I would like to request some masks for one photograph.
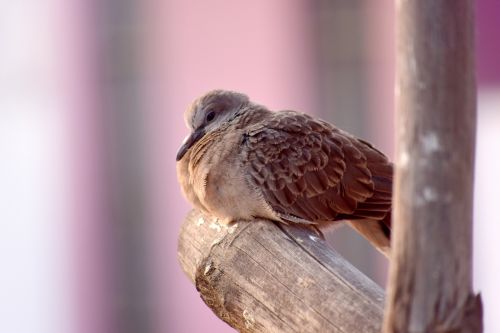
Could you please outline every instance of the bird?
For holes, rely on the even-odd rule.
[[[265,219],[281,223],[310,227],[322,233],[327,229],[340,223],[345,222],[362,235],[384,255],[389,256],[390,248],[393,166],[388,157],[368,142],[354,136],[321,119],[294,110],[271,111],[267,107],[253,102],[243,93],[227,90],[212,90],[193,101],[184,113],[184,121],[191,132],[182,143],[176,157],[177,175],[183,194],[194,207],[228,224],[241,220]]]

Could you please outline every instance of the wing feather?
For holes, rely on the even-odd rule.
[[[369,144],[346,133],[323,121],[314,119],[304,114],[291,111],[281,111],[273,114],[272,118],[249,129],[245,135],[249,138],[242,145],[243,160],[248,166],[250,181],[262,189],[262,195],[271,208],[283,216],[290,216],[289,222],[306,220],[315,223],[340,219],[357,219],[368,218],[382,220],[389,214],[391,207],[392,181],[393,166],[384,155]]]

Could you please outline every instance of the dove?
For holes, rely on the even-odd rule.
[[[282,223],[312,227],[321,232],[344,221],[362,235],[380,251],[388,257],[390,249],[392,184],[393,180],[393,165],[386,156],[369,143],[350,134],[325,121],[303,113],[289,110],[271,111],[264,106],[252,102],[246,94],[226,90],[213,90],[198,98],[189,106],[184,115],[185,122],[190,131],[177,153],[177,175],[183,194],[194,207],[224,223],[230,223],[241,220],[266,219]]]

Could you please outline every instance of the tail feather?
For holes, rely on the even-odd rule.
[[[390,214],[389,217],[389,222],[382,220],[352,220],[348,221],[348,224],[365,238],[382,253],[387,257],[389,257],[390,251],[390,235],[391,231],[390,226]]]

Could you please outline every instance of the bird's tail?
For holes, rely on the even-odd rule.
[[[382,253],[387,257],[389,257],[390,251],[390,239],[391,235],[390,220],[390,214],[383,220],[369,220],[365,219],[361,220],[352,220],[348,221],[348,224],[365,238]]]

